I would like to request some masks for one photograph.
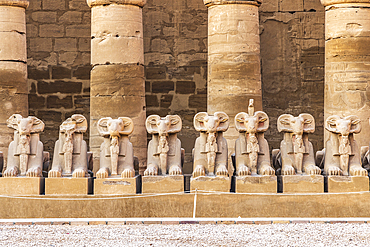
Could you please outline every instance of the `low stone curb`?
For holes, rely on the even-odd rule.
[[[20,221],[12,222],[0,222],[0,226],[15,225],[20,225],[24,226],[28,225],[69,225],[76,226],[99,225],[147,225],[158,224],[167,225],[190,224],[198,224],[202,225],[209,224],[220,224],[224,225],[239,224],[259,225],[276,224],[309,224],[307,223],[316,224],[335,224],[339,223],[362,224],[370,222],[370,221],[354,220],[347,221],[345,220],[320,220],[314,219],[316,220],[260,220],[256,221],[250,220],[234,220],[236,221],[228,220],[223,221],[221,220],[210,220],[180,221],[176,221],[172,220],[168,221],[152,221],[154,220],[142,221],[129,220],[123,221],[76,221],[52,221],[36,222],[28,221],[24,222]]]

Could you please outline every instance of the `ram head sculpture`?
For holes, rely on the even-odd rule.
[[[223,136],[223,132],[227,131],[229,126],[229,118],[227,114],[223,112],[215,112],[212,116],[205,112],[201,112],[196,114],[193,121],[195,129],[200,132],[200,136],[196,140],[193,152],[193,177],[206,176],[204,175],[215,176],[213,175],[222,176],[228,176],[228,154],[227,141]]]

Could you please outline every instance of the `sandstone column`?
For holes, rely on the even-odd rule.
[[[13,138],[13,133],[11,129],[6,126],[6,121],[12,114],[17,113],[28,117],[28,95],[27,72],[27,60],[26,37],[26,25],[25,10],[29,4],[29,0],[0,0],[0,151],[4,152],[4,159],[6,159],[8,147]]]
[[[236,131],[233,120],[236,114],[243,111],[248,113],[248,105],[249,99],[254,99],[255,110],[262,110],[261,74],[260,71],[260,48],[259,25],[259,17],[258,8],[262,2],[254,0],[204,0],[204,3],[208,8],[208,113],[212,114],[217,111],[222,111],[228,114],[231,120],[229,129],[224,135],[228,141],[229,153],[234,151],[235,140],[238,138],[238,131]]]
[[[362,121],[362,132],[355,138],[360,146],[368,146],[370,139],[370,128],[368,120],[370,116],[370,47],[370,2],[367,0],[320,0],[326,9],[325,16],[325,97],[324,108],[325,120],[331,115],[337,115],[341,116],[356,115],[360,117]],[[325,137],[329,133],[325,130]]]
[[[97,121],[103,117],[110,117],[114,118],[123,117],[130,117],[134,123],[134,131],[131,138],[134,148],[134,155],[139,157],[140,163],[146,162],[146,154],[147,136],[145,126],[146,113],[145,104],[145,91],[144,68],[142,9],[147,0],[87,0],[88,5],[92,8],[91,27],[91,62],[93,66],[91,73],[90,114],[90,149],[94,155],[94,172],[99,166],[99,155],[100,146],[103,141],[97,130]],[[140,167],[143,173],[144,167]]]

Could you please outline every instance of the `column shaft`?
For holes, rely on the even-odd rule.
[[[369,1],[359,0],[321,0],[322,4],[326,6],[325,33],[325,96],[324,109],[325,119],[331,115],[337,115],[341,116],[356,115],[362,120],[362,132],[355,138],[360,146],[368,146],[370,139],[370,128],[369,124],[370,110],[369,106],[370,102],[370,51],[369,47],[370,41],[370,5]],[[325,130],[325,142],[328,136]]]
[[[13,131],[6,126],[6,121],[12,114],[17,113],[27,117],[28,114],[28,95],[27,72],[27,60],[26,37],[26,25],[25,10],[28,6],[28,1],[22,1],[10,0],[8,1],[0,0],[0,151],[4,152],[4,158],[6,161],[8,147],[13,138]]]
[[[230,118],[230,128],[224,135],[228,141],[229,153],[234,150],[235,141],[238,137],[238,133],[235,128],[234,123],[234,118],[236,114],[243,111],[247,112],[249,99],[254,99],[256,110],[262,110],[261,74],[260,69],[260,48],[258,2],[254,1],[225,1],[219,0],[217,1],[203,0],[208,7],[208,113],[212,114],[217,111],[222,111],[228,114]]]
[[[94,159],[94,171],[99,168],[100,146],[104,139],[99,136],[97,129],[97,121],[103,117],[110,117],[114,118],[123,117],[130,117],[134,122],[134,131],[131,137],[131,141],[134,147],[134,155],[138,157],[141,164],[146,161],[146,152],[147,136],[145,126],[146,113],[145,106],[145,90],[144,67],[142,8],[146,1],[129,0],[117,1],[102,0],[104,1],[87,1],[92,9],[92,23],[91,30],[92,34],[91,49],[91,61],[93,68],[91,72],[90,115],[90,150],[93,151]],[[144,167],[140,167],[143,173]]]

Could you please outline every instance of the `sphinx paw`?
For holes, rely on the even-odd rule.
[[[321,173],[321,169],[318,167],[314,165],[310,165],[305,168],[305,173],[308,175],[320,175]]]
[[[169,175],[182,175],[182,171],[181,167],[177,165],[173,165],[173,167],[172,165],[169,171]]]
[[[121,173],[121,177],[124,178],[131,178],[135,176],[135,170],[133,169],[128,168],[130,169],[123,169],[125,170]]]
[[[72,177],[77,178],[81,178],[86,176],[86,171],[84,169],[78,168],[74,170],[72,174]]]
[[[247,166],[243,165],[241,165],[238,170],[237,174],[239,175],[237,176],[247,176],[251,174],[250,170]]]
[[[28,169],[28,170],[26,174],[27,177],[40,177],[42,176],[42,172],[41,168],[37,167],[35,167]]]
[[[326,174],[326,175],[331,176],[338,176],[342,175],[342,171],[339,167],[333,166],[331,166],[327,169]]]
[[[359,166],[354,166],[350,167],[350,172],[351,176],[367,176],[368,174],[367,170],[366,170],[363,168]]]
[[[287,166],[287,165],[283,167],[281,172],[283,176],[284,175],[295,175],[295,169],[291,166]]]
[[[219,176],[226,176],[228,175],[228,171],[225,165],[221,165],[217,167],[216,175]]]
[[[104,168],[100,168],[102,169],[99,169],[96,175],[96,177],[101,179],[105,178],[109,178],[107,177],[109,176],[108,169]]]
[[[13,168],[9,168],[4,171],[3,176],[6,177],[16,177],[18,174],[19,173],[17,168],[15,167],[11,167]]]
[[[275,171],[271,166],[267,165],[263,165],[259,170],[259,174],[262,175],[275,175]]]
[[[158,169],[156,167],[152,166],[148,168],[144,171],[144,176],[154,176],[158,175]]]
[[[192,174],[193,177],[205,176],[205,170],[203,166],[199,165],[198,165],[194,170]]]
[[[48,177],[52,178],[55,177],[61,177],[61,173],[62,174],[60,170],[58,170],[60,169],[56,170],[53,169],[48,172]]]

